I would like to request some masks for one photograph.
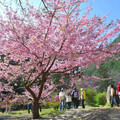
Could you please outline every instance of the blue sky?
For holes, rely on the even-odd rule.
[[[92,9],[93,8],[91,12],[90,13],[91,16],[95,15],[95,14],[99,16],[103,16],[109,14],[109,16],[107,18],[107,22],[110,22],[112,20],[120,19],[120,0],[92,0],[92,2],[88,2],[90,3],[87,5],[92,5]]]
[[[91,5],[93,9],[92,10],[90,13],[90,16],[92,16],[96,14],[97,15],[102,17],[103,16],[109,14],[108,18],[107,16],[107,21],[105,22],[110,22],[112,20],[117,21],[115,20],[120,19],[120,0],[89,0],[89,1],[86,5],[86,3],[82,5],[82,8],[87,8],[85,7]],[[38,6],[40,4],[40,0],[29,0],[29,3],[30,1],[33,5]]]
[[[89,6],[87,5],[91,5],[93,9],[92,10],[90,13],[90,16],[96,15],[95,14],[99,16],[103,16],[109,14],[109,15],[106,22],[110,22],[112,20],[120,19],[120,0],[88,0],[90,1],[89,3],[85,4],[82,5],[82,8],[86,8],[86,5]],[[33,5],[38,7],[40,5],[40,1],[42,0],[28,0],[29,2],[33,4]],[[2,8],[0,4],[0,9],[1,7],[0,11],[1,13]],[[10,1],[9,2],[12,0],[6,0],[7,2]],[[1,0],[0,0],[1,2],[5,0]],[[25,1],[27,0],[23,0]]]

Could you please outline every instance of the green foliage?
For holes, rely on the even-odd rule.
[[[85,73],[85,75],[89,76],[93,76],[96,72],[97,70],[95,66],[95,64],[91,64],[93,65],[89,65],[89,71],[88,69]]]
[[[3,54],[1,55],[0,56],[0,62],[4,62],[4,59],[5,55]]]
[[[69,74],[65,73],[67,74],[64,74],[64,79],[63,77],[65,84],[69,85],[71,79]]]
[[[23,110],[27,109],[27,103],[26,105],[22,104],[21,105],[17,104],[15,104],[12,106],[12,110]]]
[[[65,111],[54,110],[54,111],[49,112],[48,116],[54,117],[60,114],[63,114]]]
[[[52,78],[54,84],[59,84],[60,82],[60,80],[62,76],[61,74],[54,74],[53,73]]]
[[[94,106],[96,105],[96,101],[95,98],[97,94],[96,90],[90,89],[85,89],[86,95],[86,101],[87,105]]]
[[[53,108],[55,110],[59,108],[60,102],[59,102],[49,101],[51,102],[47,102],[43,103],[43,107],[46,108]]]
[[[104,63],[102,63],[96,73],[98,77],[104,78],[108,78],[109,77],[109,73],[108,75],[109,69],[107,65],[106,67]]]
[[[96,99],[97,105],[105,105],[107,101],[106,100],[106,92],[102,92],[104,93],[99,93],[96,95]]]
[[[96,106],[103,105],[104,106],[105,105],[107,101],[106,100],[106,92],[104,92],[100,93],[100,91],[98,94],[96,90],[90,89],[85,89],[86,95],[86,101],[87,105],[92,106]]]
[[[115,71],[119,71],[120,73],[120,60],[115,61],[117,60],[113,60],[109,62],[103,64],[103,66],[108,68],[110,71],[111,69]]]
[[[95,84],[100,87],[96,89],[98,90],[96,91],[101,92],[106,91],[108,86],[109,86],[109,85],[114,83],[112,79],[110,80],[106,80],[104,81],[100,80]]]
[[[23,94],[21,93],[25,91],[24,85],[23,87],[22,77],[20,76],[16,78],[16,86],[13,82],[12,84],[13,88],[15,92],[15,93],[19,94]]]

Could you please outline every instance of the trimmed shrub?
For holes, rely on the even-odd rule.
[[[86,95],[86,103],[91,106],[95,106],[96,105],[96,101],[95,98],[97,93],[96,90],[90,89],[85,89]]]
[[[55,110],[59,108],[60,104],[60,102],[48,101],[50,102],[47,102],[43,103],[43,107],[46,108],[53,108]]]
[[[54,103],[50,106],[53,107],[54,110],[57,110],[59,108],[60,104],[60,102],[52,102]]]
[[[98,105],[105,105],[107,101],[106,100],[106,92],[102,92],[104,93],[98,93],[96,96],[96,101]]]

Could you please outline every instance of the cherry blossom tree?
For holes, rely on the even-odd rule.
[[[90,19],[89,14],[91,9],[87,8],[85,13],[81,17],[80,5],[88,0],[42,0],[44,8],[43,9],[37,8],[26,3],[26,9],[24,10],[24,14],[14,10],[10,7],[7,7],[5,13],[6,17],[0,16],[0,52],[6,56],[3,62],[0,63],[1,70],[0,72],[0,76],[4,76],[8,83],[14,82],[15,78],[22,75],[22,79],[25,89],[30,93],[34,100],[33,104],[33,118],[35,119],[39,118],[38,105],[39,100],[42,94],[43,89],[45,84],[52,85],[49,81],[52,74],[61,73],[61,74],[65,73],[69,73],[77,68],[87,68],[90,64],[95,63],[98,67],[100,62],[106,62],[108,57],[113,59],[115,55],[119,54],[120,50],[120,43],[113,44],[111,45],[112,41],[112,37],[115,37],[120,30],[120,23],[119,19],[115,24],[112,20],[109,24],[105,23],[106,17],[107,16],[99,17],[95,15]],[[38,90],[37,95],[32,87],[38,85]],[[10,65],[9,61],[14,60],[18,65]],[[81,71],[81,69],[78,70]],[[74,80],[71,81],[74,82]]]

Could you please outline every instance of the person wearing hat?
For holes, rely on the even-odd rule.
[[[119,97],[119,108],[120,106],[120,82],[118,82],[118,84],[117,88],[116,93]]]
[[[60,110],[63,110],[64,112],[65,99],[65,93],[63,88],[62,88],[59,94],[60,106]]]
[[[81,88],[81,100],[82,108],[85,108],[84,102],[85,100],[86,95],[85,97],[85,90],[84,92],[83,88]]]

